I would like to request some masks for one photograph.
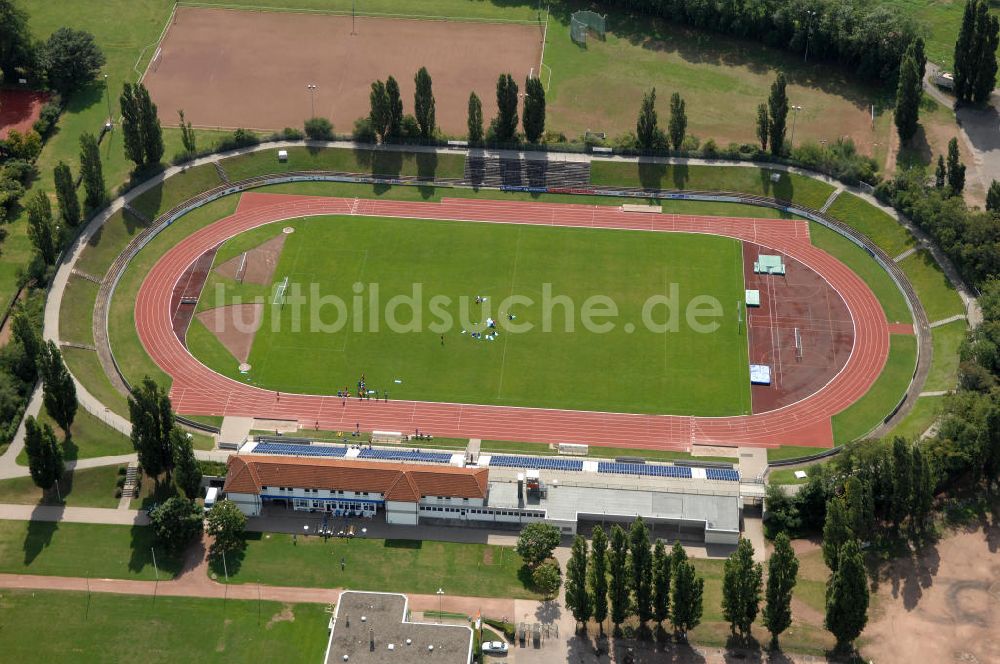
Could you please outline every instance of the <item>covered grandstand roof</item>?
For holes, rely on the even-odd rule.
[[[471,498],[485,498],[488,484],[488,469],[390,463],[330,458],[308,458],[279,456],[231,455],[228,461],[228,469],[224,491],[237,493],[260,494],[263,487],[289,487],[311,489],[333,489],[382,493],[388,501],[417,502],[423,496],[437,496]]]

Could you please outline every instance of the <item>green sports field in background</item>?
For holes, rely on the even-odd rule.
[[[230,240],[221,248],[216,263],[239,254],[292,226],[274,275],[274,285],[289,277],[289,298],[298,283],[309,300],[309,284],[316,284],[320,295],[337,295],[348,307],[344,328],[335,332],[310,331],[309,313],[304,314],[300,331],[292,331],[293,305],[272,306],[275,288],[240,284],[212,275],[205,289],[199,309],[261,297],[268,303],[248,361],[253,368],[243,379],[274,390],[329,394],[348,386],[353,391],[363,372],[369,388],[390,391],[390,398],[608,411],[730,416],[750,411],[750,397],[746,338],[737,321],[737,303],[743,297],[742,254],[738,241],[714,236],[355,217],[320,217],[266,226]],[[421,284],[423,295],[423,331],[402,333],[388,331],[383,314],[376,332],[368,321],[368,297],[377,282],[382,310],[393,296],[412,293],[413,283]],[[489,315],[506,323],[497,311],[501,301],[514,293],[534,299],[534,306],[516,305],[511,310],[518,324],[531,323],[535,329],[524,333],[502,332],[495,341],[474,340],[469,333],[480,328],[461,324],[459,298],[468,298],[469,322],[480,323]],[[240,379],[236,360],[197,319],[187,334],[192,352],[215,371]],[[642,325],[642,307],[649,297],[670,293],[670,284],[678,284],[679,331],[655,334]],[[610,296],[620,310],[610,333],[586,331],[580,323],[582,303],[592,295]],[[685,309],[693,297],[702,295],[717,298],[723,310],[717,332],[699,334],[685,324]],[[552,306],[551,332],[542,331],[543,290],[550,283],[552,296],[566,295],[575,305],[575,331],[566,332],[564,307]],[[448,296],[453,304],[445,308],[457,321],[443,336],[428,325],[439,318],[428,308],[434,295]],[[355,331],[354,283],[363,283],[363,331]],[[335,307],[327,306],[320,315],[326,324],[338,318]],[[404,306],[396,318],[405,324],[412,316]],[[655,321],[665,320],[664,306],[653,311]],[[485,306],[473,302],[476,295],[488,297]],[[220,299],[218,285],[228,286]]]

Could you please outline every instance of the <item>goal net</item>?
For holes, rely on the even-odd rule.
[[[606,32],[606,17],[595,12],[587,10],[583,10],[571,14],[571,38],[575,43],[582,44],[586,44],[588,31],[593,31],[599,38],[604,39]]]

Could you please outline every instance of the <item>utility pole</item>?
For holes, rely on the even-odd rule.
[[[443,588],[439,588],[436,594],[438,595],[439,599],[438,623],[439,624],[441,623],[442,603],[444,593]]]
[[[806,38],[804,58],[804,62],[808,61],[809,38],[811,34],[812,23],[812,19],[817,15],[817,11],[807,10],[805,13],[807,17]]]
[[[357,35],[356,28],[356,0],[352,0],[352,28],[351,35]]]
[[[155,548],[151,547],[152,560],[154,567],[155,579],[153,601],[155,607],[155,600],[157,595],[158,587],[158,567],[156,562],[155,553]]]
[[[794,147],[794,136],[796,124],[797,116],[798,112],[804,107],[796,105],[794,105],[791,107],[793,111],[793,124],[791,134],[789,141],[791,147]]]
[[[311,118],[316,118],[315,113],[314,100],[315,92],[318,87],[316,84],[308,84],[306,88],[310,91],[311,105]]]
[[[111,110],[110,99],[110,92],[108,80],[108,74],[104,74],[105,87],[106,91],[106,96],[108,115],[108,123],[109,130],[113,125],[113,118]]]

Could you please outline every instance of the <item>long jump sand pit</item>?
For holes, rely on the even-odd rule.
[[[329,118],[340,132],[350,131],[356,118],[368,115],[370,84],[393,74],[399,83],[406,113],[413,113],[414,74],[424,65],[433,78],[437,123],[446,134],[465,135],[469,93],[475,91],[482,101],[486,123],[496,113],[495,84],[499,74],[510,72],[521,87],[532,68],[537,71],[541,56],[542,25],[358,17],[354,36],[350,16],[179,7],[143,79],[166,125],[175,125],[179,108],[195,126],[279,130],[285,126],[298,127],[312,114],[309,84],[315,84],[315,114]]]

